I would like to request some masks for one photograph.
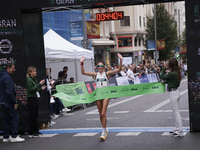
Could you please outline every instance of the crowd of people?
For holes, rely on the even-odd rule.
[[[53,80],[51,76],[48,72],[52,73],[51,72],[51,68],[48,69],[47,67],[46,72],[46,78],[47,86],[48,96],[50,100],[49,106],[50,118],[49,125],[50,127],[57,123],[53,121],[53,120],[58,118],[62,113],[69,112],[72,110],[64,106],[61,100],[57,97],[53,96],[54,93],[55,95],[55,87],[60,84],[73,83],[74,83],[74,79],[75,78],[71,77],[69,82],[67,82],[67,74],[68,68],[69,67],[65,66],[63,68],[63,71],[60,71],[58,74],[58,78],[57,80]]]
[[[167,89],[170,95],[170,101],[174,115],[175,121],[175,128],[170,134],[175,137],[180,137],[184,136],[182,129],[182,124],[180,116],[178,107],[178,103],[180,98],[180,94],[177,88],[179,87],[181,79],[187,75],[187,63],[182,64],[178,65],[178,61],[174,58],[169,59],[169,61],[157,63],[151,65],[148,63],[145,65],[141,64],[137,66],[132,64],[126,66],[122,65],[123,61],[123,57],[118,53],[117,55],[120,60],[119,66],[115,65],[106,67],[104,61],[99,61],[95,69],[95,72],[89,72],[85,71],[84,66],[84,62],[85,58],[84,56],[80,58],[81,72],[83,75],[92,76],[96,82],[96,87],[98,88],[107,87],[109,78],[121,76],[128,76],[129,82],[130,84],[134,84],[134,78],[137,76],[142,76],[146,74],[153,73],[159,74],[162,83],[167,83],[168,85]],[[58,72],[58,80],[53,80],[50,75],[51,71],[51,68],[46,69],[46,79],[41,80],[38,84],[36,77],[37,76],[36,67],[30,66],[27,70],[27,81],[26,88],[28,100],[29,116],[29,137],[39,137],[42,133],[39,132],[38,121],[37,123],[38,115],[38,100],[40,97],[40,91],[47,89],[48,93],[49,107],[49,118],[50,126],[56,123],[51,120],[58,118],[57,117],[63,113],[71,110],[64,106],[59,98],[52,95],[52,88],[55,88],[55,86],[63,83],[65,79],[67,84],[67,74],[68,68],[67,66],[63,67],[63,71]],[[10,75],[15,71],[15,64],[7,64],[6,70],[0,71],[0,96],[1,104],[3,109],[4,121],[4,131],[3,142],[22,142],[26,140],[18,136],[18,125],[19,119],[17,111],[17,107],[16,94],[13,81]],[[101,134],[100,139],[105,140],[108,133],[108,129],[106,128],[107,120],[106,113],[109,102],[107,98],[103,100],[97,100],[96,102],[100,117],[101,124],[103,129]],[[12,131],[11,136],[9,136],[10,121],[12,125]],[[75,78],[71,77],[69,83],[74,83],[74,79]]]
[[[41,80],[38,84],[38,82],[36,78],[37,74],[36,67],[32,66],[30,66],[27,70],[27,75],[26,90],[29,113],[29,121],[28,119],[29,125],[28,136],[31,138],[35,137],[39,137],[43,133],[39,132],[38,119],[38,101],[40,98],[40,92],[43,90],[47,89],[48,93],[49,113],[49,126],[51,126],[56,123],[51,120],[55,119],[63,113],[71,111],[71,110],[64,106],[59,98],[52,95],[51,92],[52,88],[53,88],[57,87],[55,86],[63,83],[58,81],[66,80],[67,78],[67,72],[68,68],[66,65],[63,69],[63,71],[58,72],[58,78],[57,80],[53,80],[48,72],[51,72],[51,69],[46,69],[46,79]],[[5,70],[4,69],[0,71],[0,103],[1,105],[3,110],[4,122],[3,142],[22,142],[26,140],[18,135],[18,126],[19,118],[17,110],[18,106],[16,98],[16,93],[14,85],[14,83],[11,76],[10,75],[14,73],[15,69],[15,65],[11,63],[7,64]],[[71,77],[69,82],[67,83],[74,83],[74,79],[75,78]],[[10,122],[11,124],[11,135],[9,135],[10,133]]]
[[[113,77],[128,76],[129,82],[129,84],[134,84],[134,77],[138,76],[142,76],[147,74],[154,73],[158,74],[160,76],[161,73],[163,68],[164,68],[164,61],[160,61],[155,64],[146,63],[145,65],[141,64],[137,65],[131,63],[131,64],[126,65],[122,65],[121,71],[118,72],[110,76],[111,79]],[[182,78],[184,78],[186,76],[187,72],[187,62],[185,61],[181,64],[179,64],[179,66]],[[114,70],[117,69],[117,65],[115,64],[114,63],[111,67],[109,64],[108,68],[106,65],[105,67],[105,72],[110,70]],[[96,65],[95,68],[95,72],[98,72],[98,69]]]

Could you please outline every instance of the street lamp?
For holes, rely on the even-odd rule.
[[[156,29],[157,31],[156,26],[156,4],[154,4],[154,24],[155,38],[155,63],[157,63],[157,32]]]

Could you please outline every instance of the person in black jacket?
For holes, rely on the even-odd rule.
[[[19,119],[17,111],[17,109],[16,94],[13,81],[10,75],[11,73],[12,75],[15,70],[15,65],[13,64],[7,64],[6,69],[7,70],[1,70],[0,73],[0,101],[3,109],[4,121],[4,131],[3,142],[22,142],[26,140],[24,139],[19,137],[18,134],[18,125]],[[10,122],[12,126],[12,134],[10,138],[9,136]]]

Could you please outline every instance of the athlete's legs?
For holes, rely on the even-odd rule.
[[[96,101],[98,110],[99,110],[100,120],[103,128],[106,128],[107,121],[106,114],[107,108],[109,103],[109,99],[106,99],[102,100]]]
[[[102,110],[103,100],[100,100],[96,101],[96,102],[99,113],[100,117],[100,121],[102,125],[102,119],[100,113],[101,115]]]

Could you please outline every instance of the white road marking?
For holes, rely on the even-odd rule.
[[[64,113],[66,114],[62,114],[65,115],[73,115],[75,113]]]
[[[169,136],[172,135],[168,132],[165,132],[161,135],[164,136]]]
[[[170,99],[168,99],[164,101],[144,111],[145,112],[164,112],[165,110],[156,110],[162,107],[170,102]],[[188,89],[185,90],[181,92],[180,91],[180,95],[182,95],[188,92]],[[172,112],[170,110],[166,110],[167,113],[168,112]],[[184,111],[189,111],[187,110],[181,110]]]
[[[137,136],[142,132],[121,132],[117,134],[115,135],[117,136]]]
[[[100,113],[96,110],[92,110],[94,111],[91,111],[85,114],[98,114]]]
[[[130,111],[116,111],[113,113],[128,113]]]
[[[172,112],[172,110],[157,110],[155,111],[151,111],[154,112]],[[189,110],[179,110],[179,112],[189,112]]]
[[[78,133],[72,136],[77,136],[75,137],[80,136],[93,136],[99,133]]]
[[[53,137],[59,134],[44,134],[39,137],[42,138],[45,137],[43,138],[49,137]]]
[[[116,117],[110,118],[108,116],[107,120],[110,120],[119,119],[119,117]],[[99,120],[99,118],[90,118],[85,120],[91,120],[89,121],[94,120]]]

